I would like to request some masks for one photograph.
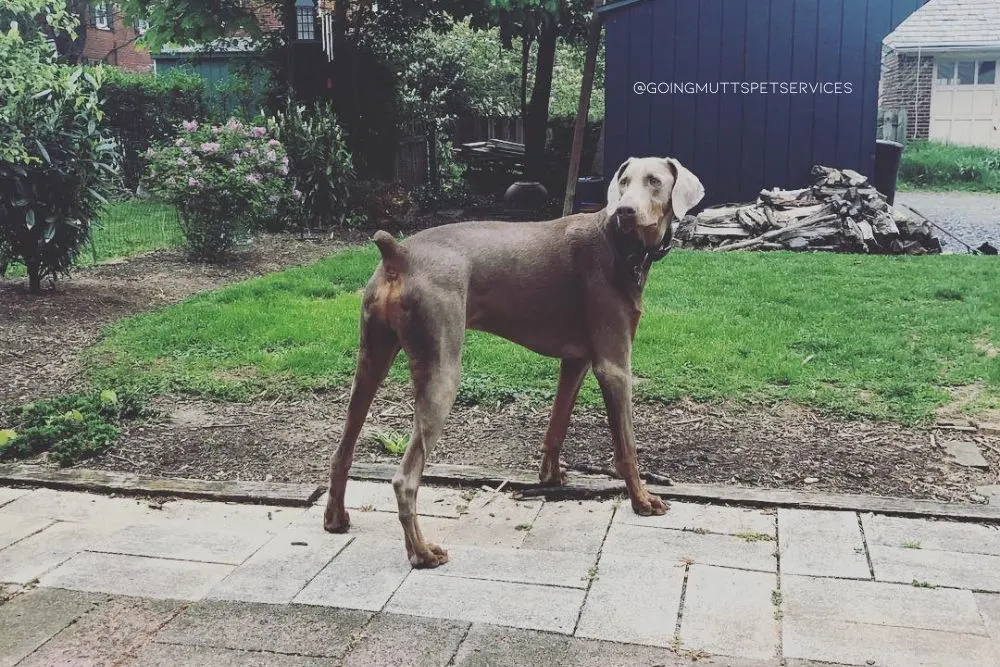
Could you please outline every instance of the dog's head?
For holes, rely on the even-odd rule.
[[[651,248],[659,245],[670,228],[671,222],[682,217],[704,197],[704,187],[696,176],[673,158],[649,158],[629,158],[617,170],[609,186],[606,213],[625,232],[635,232],[644,245]]]

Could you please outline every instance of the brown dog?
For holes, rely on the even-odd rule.
[[[442,431],[459,387],[462,347],[466,329],[489,331],[541,354],[562,359],[556,396],[542,450],[541,482],[557,485],[566,481],[558,459],[574,403],[587,370],[593,368],[605,400],[613,439],[615,467],[626,484],[633,510],[640,515],[664,514],[665,503],[645,490],[638,471],[632,425],[631,347],[641,312],[641,296],[651,262],[667,253],[671,224],[699,202],[705,192],[698,178],[672,158],[631,158],[618,169],[608,191],[608,206],[604,211],[535,223],[465,222],[425,230],[400,243],[381,230],[374,237],[383,259],[365,289],[361,318],[360,349],[344,432],[332,460],[329,497],[323,525],[328,532],[345,532],[350,524],[343,498],[355,444],[375,394],[401,347],[408,356],[415,396],[414,421],[410,442],[393,482],[409,560],[414,567],[435,567],[448,561],[446,550],[425,541],[417,522],[416,498],[425,461]]]

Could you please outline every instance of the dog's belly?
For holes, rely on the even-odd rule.
[[[504,338],[542,355],[560,358],[589,358],[589,346],[584,327],[567,313],[551,313],[544,317],[533,317],[531,312],[515,314],[478,311],[469,313],[467,328],[484,331]]]

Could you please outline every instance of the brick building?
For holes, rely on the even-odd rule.
[[[81,21],[80,31],[83,43],[80,52],[80,61],[87,63],[102,63],[117,66],[127,70],[146,71],[153,69],[153,59],[148,51],[135,43],[146,27],[140,22],[127,22],[119,8],[106,0],[84,4],[85,8],[80,17]]]

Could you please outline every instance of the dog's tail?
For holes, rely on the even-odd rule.
[[[374,236],[374,241],[378,248],[382,256],[383,265],[388,269],[398,272],[402,272],[405,268],[405,251],[388,232],[379,229]]]

